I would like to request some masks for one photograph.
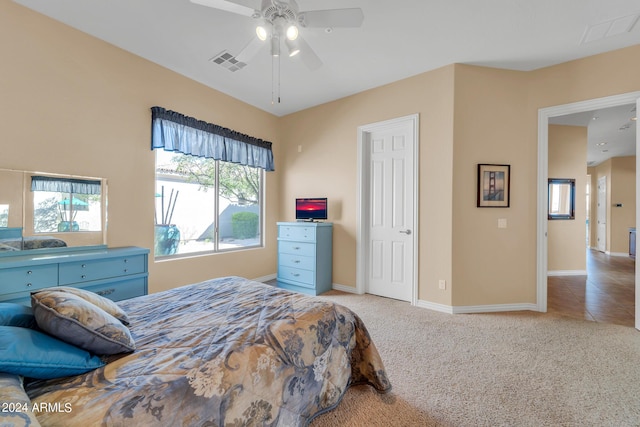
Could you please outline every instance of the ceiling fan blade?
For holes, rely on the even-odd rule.
[[[302,62],[311,70],[315,70],[321,67],[323,64],[321,60],[314,51],[308,43],[300,36],[298,36],[297,40],[300,50],[299,56]]]
[[[349,8],[345,9],[318,10],[302,12],[298,15],[302,26],[310,28],[345,27],[360,27],[364,19],[364,14],[360,8]]]
[[[257,10],[251,6],[256,2],[245,0],[191,0],[192,3],[217,9],[245,16],[252,17]]]
[[[238,55],[236,55],[236,60],[241,62],[248,63],[257,53],[261,49],[264,44],[258,37],[253,37],[249,43],[242,49]]]

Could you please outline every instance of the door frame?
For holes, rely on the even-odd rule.
[[[412,289],[411,305],[416,305],[418,300],[418,289],[417,285],[418,275],[418,255],[419,251],[418,242],[419,228],[418,230],[419,196],[419,113],[383,121],[359,126],[357,132],[357,185],[356,216],[357,220],[356,251],[356,292],[364,295],[366,288],[365,279],[367,275],[366,267],[367,263],[367,244],[369,236],[369,230],[365,225],[367,224],[366,215],[368,211],[368,190],[370,183],[370,171],[369,164],[365,162],[368,157],[365,152],[365,146],[366,134],[376,131],[398,126],[401,122],[409,122],[412,128],[413,142],[414,194],[414,206],[412,230],[412,243],[414,247],[412,263],[413,263],[411,283]]]
[[[598,221],[596,225],[596,250],[600,251],[608,255],[611,253],[607,249],[607,245],[608,231],[606,226],[608,222],[607,207],[608,192],[607,187],[608,179],[606,174],[600,177],[596,177],[597,187],[597,192],[596,205],[597,209],[596,216]],[[604,219],[605,226],[604,231],[604,236],[600,235],[600,223],[601,219]],[[604,201],[601,201],[601,198],[600,186],[602,181],[604,181]],[[599,205],[602,202],[604,205],[604,209],[601,209]],[[601,245],[600,239],[602,237],[604,237],[604,241]],[[601,218],[601,210],[605,213],[603,214],[604,218]],[[602,251],[600,249],[601,246],[604,247]]]
[[[640,91],[622,94],[538,109],[538,149],[537,228],[537,310],[541,312],[547,312],[547,270],[548,243],[547,202],[548,180],[548,136],[549,118],[569,114],[594,110],[628,104],[639,104]],[[636,224],[640,224],[640,172],[640,144],[638,144],[640,123],[636,123]],[[636,328],[640,330],[640,308],[637,304],[640,300],[640,269],[636,268],[635,277],[636,299]]]

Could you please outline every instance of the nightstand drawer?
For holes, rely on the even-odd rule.
[[[307,270],[315,270],[315,258],[308,256],[298,256],[300,255],[281,253],[278,259],[279,267],[290,267],[302,269]]]
[[[89,286],[78,286],[80,288],[93,292],[106,298],[108,298],[114,301],[118,301],[135,297],[141,296],[146,294],[146,277],[142,277],[138,278],[116,282],[112,282],[108,284]]]
[[[47,265],[11,268],[0,270],[0,293],[12,293],[24,291],[30,291],[44,288],[52,286],[57,286],[58,282],[58,265]]]
[[[290,267],[280,265],[278,271],[278,280],[288,280],[298,282],[302,286],[315,287],[314,278],[314,273],[313,271]]]
[[[316,237],[316,230],[314,227],[302,226],[288,226],[284,225],[279,227],[278,237],[284,239],[296,240],[303,241],[315,241]]]
[[[284,240],[280,240],[278,243],[280,253],[292,254],[306,256],[315,256],[316,246],[314,243],[300,242],[290,241]]]
[[[145,257],[141,254],[128,257],[109,258],[80,262],[76,262],[60,264],[59,281],[60,285],[79,283],[119,276],[137,274],[145,271]]]

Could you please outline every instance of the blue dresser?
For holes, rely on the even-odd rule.
[[[324,222],[278,222],[278,262],[277,281],[279,287],[312,295],[319,295],[332,289],[332,224]]]
[[[7,256],[0,257],[0,301],[23,303],[30,306],[30,292],[44,288],[58,286],[72,286],[88,290],[116,301],[148,294],[148,249],[135,247],[110,248],[99,246],[86,248],[67,248],[55,250],[41,250],[25,251]]]

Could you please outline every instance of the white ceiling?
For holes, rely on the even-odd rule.
[[[322,9],[360,7],[365,16],[362,28],[335,28],[330,34],[321,29],[302,29],[301,34],[325,64],[314,72],[288,57],[282,57],[280,83],[281,103],[272,105],[272,59],[267,48],[262,49],[244,69],[234,73],[208,61],[225,49],[235,56],[253,37],[256,22],[251,18],[198,5],[186,0],[13,0],[21,4],[275,115],[281,116],[453,63],[464,63],[519,70],[531,70],[640,43],[640,26],[637,22],[640,6],[637,0],[297,0],[301,11]]]
[[[362,28],[336,28],[330,33],[320,29],[301,29],[301,34],[325,64],[312,72],[300,62],[285,56],[281,59],[280,104],[273,90],[277,77],[272,74],[272,60],[268,48],[264,48],[240,71],[232,72],[211,62],[211,58],[225,50],[236,56],[253,37],[256,21],[251,18],[202,6],[182,0],[15,0],[16,2],[266,111],[281,116],[453,63],[464,63],[527,71],[640,43],[640,2],[634,0],[393,0],[297,0],[301,11],[337,8],[361,7],[365,16]],[[635,114],[632,105],[553,118],[549,123],[588,126],[588,164],[595,165],[611,157],[635,154],[636,124],[629,119]],[[261,0],[249,0],[258,8]]]
[[[612,157],[636,155],[636,121],[631,119],[636,116],[636,104],[631,104],[599,110],[572,114],[550,118],[548,123],[556,124],[588,127],[587,156],[587,164],[592,167]]]

